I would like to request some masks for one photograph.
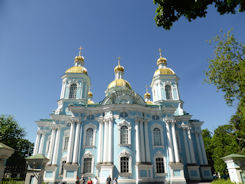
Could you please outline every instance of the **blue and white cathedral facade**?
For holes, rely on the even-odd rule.
[[[91,84],[87,70],[84,66],[84,58],[81,54],[81,49],[79,55],[75,57],[75,65],[67,70],[62,77],[62,85],[60,98],[58,101],[58,108],[50,115],[50,119],[42,119],[36,122],[38,126],[37,135],[34,148],[34,155],[41,154],[48,158],[49,161],[46,166],[43,178],[45,182],[52,183],[58,182],[75,183],[76,179],[81,176],[94,178],[96,175],[99,179],[100,183],[104,183],[109,174],[112,178],[118,178],[118,182],[123,184],[144,183],[185,183],[190,180],[209,180],[213,177],[208,164],[201,132],[202,121],[196,120],[192,120],[190,115],[183,110],[183,101],[181,101],[178,86],[179,79],[173,70],[167,67],[167,59],[161,56],[157,61],[158,67],[155,72],[151,83],[152,95],[152,102],[150,93],[146,92],[143,98],[133,90],[129,82],[124,79],[124,67],[119,64],[114,68],[115,78],[108,86],[105,92],[105,97],[101,102],[97,103],[93,102],[93,95],[90,90]]]

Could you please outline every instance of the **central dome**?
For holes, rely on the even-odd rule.
[[[160,68],[155,71],[154,76],[159,75],[175,75],[175,72],[171,69],[166,67],[164,68]]]
[[[123,79],[117,79],[113,81],[109,84],[107,89],[109,89],[115,87],[127,87],[128,89],[132,89],[130,84],[128,84],[130,83]]]

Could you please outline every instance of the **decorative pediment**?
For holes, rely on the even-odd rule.
[[[102,102],[103,105],[114,104],[139,104],[144,105],[145,103],[142,97],[133,91],[131,90],[127,90],[123,89],[121,90],[113,91],[112,93],[108,94],[104,100]]]

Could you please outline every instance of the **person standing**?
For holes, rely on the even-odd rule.
[[[113,183],[114,184],[118,184],[117,179],[118,178],[114,178]]]
[[[111,184],[111,179],[110,175],[109,175],[106,180],[106,184]]]
[[[90,176],[87,182],[87,184],[93,184],[92,179],[91,181],[91,177]]]
[[[99,182],[97,176],[95,176],[93,183],[94,184],[99,184]]]
[[[85,179],[83,175],[82,176],[80,182],[80,184],[85,184]]]

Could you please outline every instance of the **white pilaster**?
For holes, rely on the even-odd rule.
[[[53,152],[55,139],[56,129],[52,127],[51,138],[50,143],[48,156],[49,160],[49,164],[53,164],[52,163]]]
[[[140,130],[139,135],[140,133],[140,144],[141,146],[140,145],[141,155],[141,161],[144,162],[145,162],[145,149],[144,136],[143,125],[143,121],[141,121],[143,120],[139,121]]]
[[[208,163],[205,149],[203,139],[201,132],[201,130],[199,134],[200,140],[202,151],[204,163],[206,165],[208,165]]]
[[[139,123],[136,119],[135,124],[135,128],[136,142],[136,162],[139,162],[137,163],[141,162],[140,153],[140,149],[139,145],[140,141],[139,136]]]
[[[191,131],[189,127],[188,130],[188,141],[190,149],[191,155],[191,157],[192,163],[196,163],[196,161],[194,151],[193,144],[191,136]]]
[[[168,138],[168,146],[169,160],[170,162],[174,162],[173,151],[172,146],[173,148],[172,143],[170,132],[170,127],[169,126],[170,122],[168,121],[166,121],[167,136]]]
[[[198,133],[199,132],[195,131],[196,142],[198,151],[198,155],[200,164],[203,165],[203,161],[201,149],[200,145],[201,147],[200,143]]]
[[[104,148],[103,152],[104,150],[103,155],[103,162],[108,162],[108,122],[106,121],[104,121]]]
[[[112,142],[113,138],[112,135],[113,125],[113,121],[111,117],[108,121],[109,126],[108,130],[109,129],[108,144],[108,153],[109,151],[108,156],[108,162],[112,162],[112,151],[113,153],[112,149],[113,151],[112,146],[113,146]]]
[[[185,147],[186,159],[188,164],[191,163],[190,157],[190,153],[188,144],[187,139],[187,134],[186,136],[187,132],[186,133],[187,129],[185,128],[183,128],[184,142]]]
[[[60,135],[60,128],[58,128],[56,132],[55,144],[53,158],[52,164],[55,165],[57,165],[58,155],[59,149]]]
[[[33,154],[34,155],[36,155],[38,152],[40,140],[41,135],[39,131],[38,130],[36,138],[35,143]]]
[[[175,122],[172,122],[172,130],[173,142],[174,148],[175,162],[178,162],[176,163],[180,162],[179,157],[179,152],[177,142],[176,133],[175,126]]]
[[[45,135],[43,132],[41,135],[41,139],[38,153],[41,154],[43,154],[44,141]]]
[[[103,138],[103,131],[102,133],[103,129],[103,119],[100,119],[99,122],[99,136],[98,147],[97,158],[97,162],[100,163],[102,162],[102,152]]]
[[[151,162],[150,155],[149,143],[148,128],[148,122],[146,121],[144,121],[145,135],[145,141],[146,155],[146,162],[149,162],[147,163]]]
[[[79,151],[80,139],[79,140],[80,136],[80,124],[81,126],[80,122],[77,122],[76,127],[75,139],[74,148],[74,152],[73,161],[71,162],[76,163],[78,163],[78,155]]]
[[[74,140],[74,136],[75,122],[73,121],[72,120],[70,130],[69,141],[68,146],[67,161],[65,162],[69,163],[73,162],[72,161],[73,144]]]

